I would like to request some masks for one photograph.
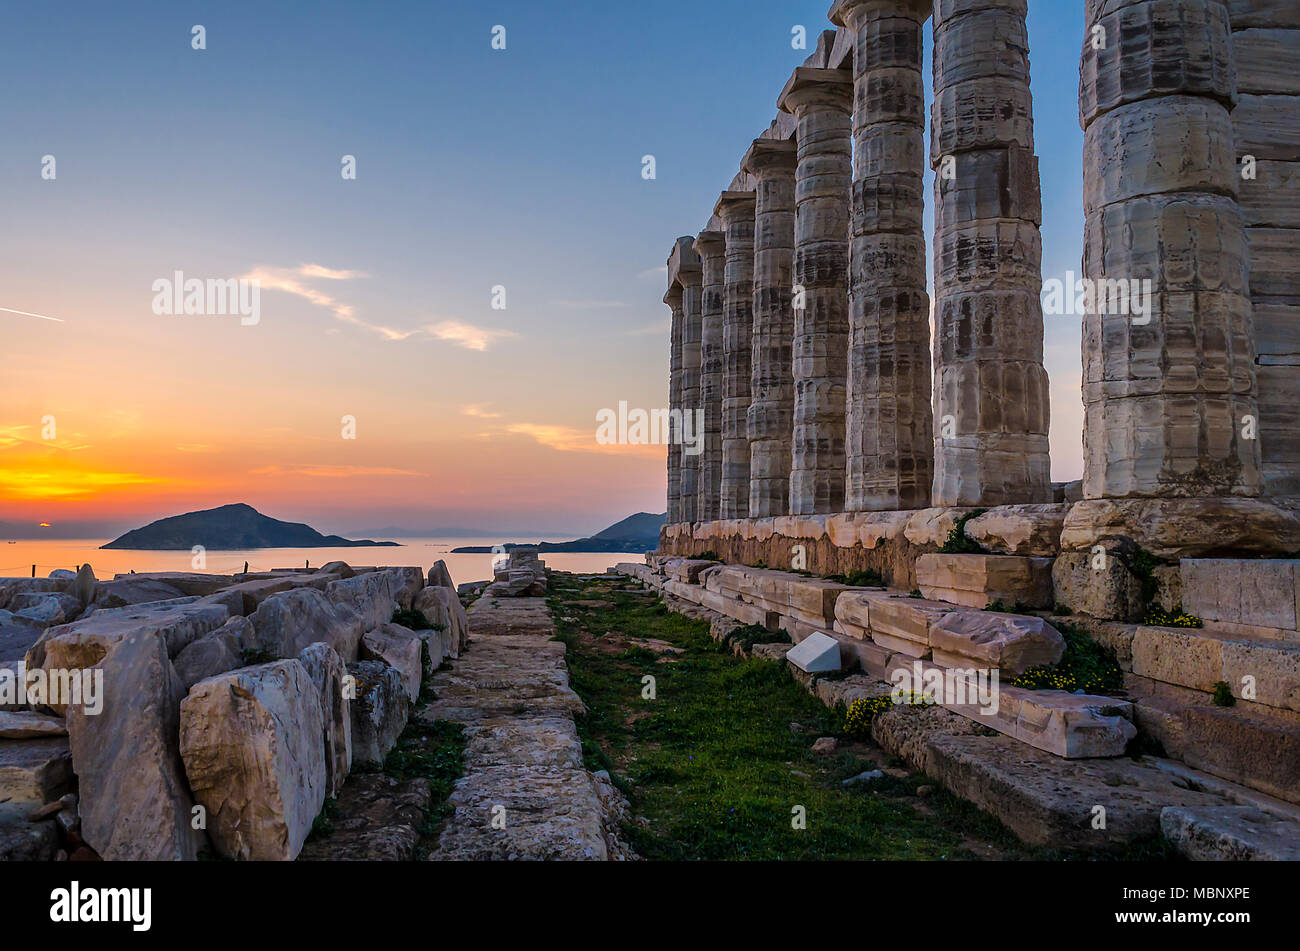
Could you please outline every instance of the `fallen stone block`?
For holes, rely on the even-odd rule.
[[[67,728],[63,718],[30,711],[12,712],[0,711],[0,740],[23,740],[60,737],[67,735]]]
[[[186,691],[202,680],[237,668],[245,665],[242,652],[246,643],[251,645],[254,640],[253,624],[245,617],[231,617],[222,627],[200,637],[182,649],[172,663]]]
[[[116,574],[112,583],[127,583],[160,584],[180,591],[182,596],[193,596],[202,597],[215,593],[236,583],[238,576],[195,572],[163,572]]]
[[[316,573],[322,575],[332,575],[334,580],[342,580],[354,577],[356,573],[353,568],[343,561],[334,561],[325,564],[318,569]]]
[[[839,642],[826,634],[815,633],[791,649],[786,655],[786,661],[806,673],[825,673],[841,671],[841,662]]]
[[[1021,504],[994,507],[983,514],[967,521],[964,526],[965,535],[988,551],[1005,555],[1054,557],[1060,550],[1060,537],[1068,504]]]
[[[76,619],[82,613],[83,605],[76,597],[65,593],[53,592],[51,593],[24,593],[15,595],[9,602],[9,611],[21,618],[25,618],[43,626],[51,626],[63,624]]]
[[[399,673],[389,665],[374,660],[347,664],[347,672],[351,679],[350,691],[345,680],[346,693],[349,697],[352,722],[353,765],[368,765],[381,766],[387,754],[395,745],[407,722],[410,702]]]
[[[667,572],[668,576],[674,580],[690,584],[698,584],[700,573],[717,566],[717,562],[695,559],[682,559],[673,563],[671,569]],[[646,566],[637,566],[643,568]]]
[[[875,597],[868,608],[869,625],[873,640],[890,646],[897,641],[908,641],[928,649],[930,645],[930,631],[937,622],[956,608],[952,604],[916,598],[895,596],[891,597]]]
[[[323,743],[326,772],[326,797],[338,797],[352,767],[352,726],[350,701],[344,690],[344,679],[347,675],[346,667],[336,651],[328,643],[318,642],[307,647],[299,654],[299,659],[320,696],[322,707]]]
[[[195,686],[180,708],[180,751],[194,796],[207,809],[209,834],[217,852],[225,857],[249,860],[291,860],[297,857],[326,798],[327,776],[323,743],[324,728],[321,698],[304,665],[295,658],[248,668],[211,678]]]
[[[90,606],[100,609],[114,609],[136,605],[179,599],[187,595],[182,590],[158,579],[130,575],[97,584]]]
[[[446,587],[425,587],[416,595],[412,603],[412,609],[422,614],[432,629],[449,631],[453,649],[451,656],[459,656],[459,652],[468,644],[468,620],[464,607],[455,591]]]
[[[324,593],[330,602],[350,608],[360,621],[362,632],[370,630],[390,621],[397,608],[392,592],[390,580],[381,573],[374,572],[347,579],[329,582]],[[340,654],[347,661],[355,657],[355,652],[350,655],[340,649]],[[320,641],[325,638],[313,638]]]
[[[947,667],[967,667],[974,666],[994,668],[1016,675],[1031,667],[1056,665],[1064,654],[1065,643],[1060,633],[1043,619],[1032,616],[1000,614],[991,612],[959,610],[943,616],[930,628],[930,643],[934,663]]]
[[[40,805],[57,799],[73,789],[74,777],[68,739],[64,737],[32,740],[0,740],[0,801]]]
[[[26,662],[29,669],[76,671],[96,667],[116,644],[128,637],[138,634],[156,634],[163,639],[169,659],[176,656],[193,641],[225,624],[229,617],[228,611],[220,605],[184,601],[164,603],[99,612],[85,619],[50,629],[27,653]],[[67,705],[62,703],[48,703],[51,709],[62,715]]]
[[[17,595],[29,593],[44,593],[65,592],[70,586],[68,582],[51,579],[23,578],[0,578],[0,609],[8,609],[11,601]]]
[[[242,603],[242,608],[239,613],[245,616],[251,616],[257,611],[261,604],[274,595],[291,590],[294,586],[292,578],[283,576],[247,580],[230,586],[222,593],[232,597],[238,596]]]
[[[1194,861],[1300,861],[1300,822],[1289,820],[1253,807],[1243,806],[1171,807],[1161,810],[1160,823],[1162,833],[1185,858]]]
[[[381,661],[396,669],[400,674],[408,697],[413,701],[418,699],[422,680],[423,668],[422,657],[423,643],[412,630],[391,622],[365,634],[362,639],[360,654],[362,660]]]
[[[443,587],[455,590],[456,586],[452,579],[448,568],[444,560],[438,560],[429,570],[426,580],[426,587]]]
[[[162,632],[142,630],[118,640],[98,665],[103,671],[103,701],[100,713],[79,705],[68,706],[67,720],[74,771],[77,775],[83,840],[105,860],[194,860],[205,839],[192,826],[194,804],[178,750],[178,708],[186,692],[170,661]]]
[[[329,643],[346,662],[356,657],[363,631],[362,620],[353,609],[353,602],[346,600],[332,600],[315,589],[304,588],[278,593],[264,601],[251,618],[254,631],[252,647],[257,647],[276,659],[294,658],[308,645],[319,641]],[[392,618],[391,601],[385,592],[375,595],[387,605],[385,618],[373,626],[388,622]],[[331,582],[330,587],[351,582]],[[367,616],[374,616],[373,608]]]
[[[1047,558],[1004,555],[931,553],[922,555],[916,562],[918,586],[926,598],[981,609],[994,602],[1000,602],[1008,607],[1022,604],[1031,608],[1052,608],[1052,558]]]
[[[382,570],[382,574],[387,578],[392,598],[403,611],[411,609],[413,597],[425,587],[425,575],[420,567],[391,567]]]

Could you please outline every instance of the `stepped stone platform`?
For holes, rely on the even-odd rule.
[[[564,644],[553,640],[555,627],[543,597],[494,597],[485,594],[469,608],[470,646],[451,670],[435,674],[431,683],[438,697],[419,714],[424,720],[452,720],[466,725],[465,771],[448,800],[454,810],[428,859],[432,861],[529,859],[608,860],[634,857],[617,836],[623,798],[607,779],[585,770],[574,718],[584,705],[568,684]]]

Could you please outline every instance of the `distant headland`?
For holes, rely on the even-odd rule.
[[[161,519],[129,532],[100,548],[132,550],[191,550],[197,545],[212,551],[275,548],[333,548],[386,546],[401,547],[390,541],[352,540],[335,535],[323,535],[305,524],[285,522],[263,515],[247,504],[238,503]]]
[[[659,533],[666,520],[666,514],[637,513],[591,536],[568,542],[508,543],[501,547],[508,551],[521,547],[534,548],[540,552],[565,553],[634,552],[657,549],[659,542]],[[475,554],[495,551],[493,546],[469,546],[453,549],[453,553]]]

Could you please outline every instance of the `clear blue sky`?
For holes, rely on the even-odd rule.
[[[313,519],[329,530],[386,523],[417,508],[416,521],[569,531],[594,530],[635,510],[663,510],[663,459],[572,451],[602,406],[664,406],[669,356],[661,268],[675,236],[699,231],[751,140],[766,128],[788,73],[808,54],[791,48],[791,27],[826,30],[828,2],[469,2],[193,2],[7,4],[0,14],[4,147],[0,151],[2,307],[62,316],[60,325],[0,315],[8,378],[0,380],[0,428],[18,429],[57,408],[86,445],[108,446],[103,419],[114,418],[137,460],[143,441],[214,445],[219,459],[240,459],[239,472],[347,464],[372,473],[365,489],[334,480],[356,503],[340,509],[325,491],[272,500],[273,514]],[[1044,203],[1044,278],[1079,269],[1082,224],[1077,64],[1083,29],[1081,3],[1031,0],[1030,39]],[[229,276],[308,264],[366,275],[322,287],[365,324],[342,323],[331,309],[294,295],[269,291],[259,331],[162,327],[148,309],[148,284],[178,267],[203,276]],[[1079,477],[1078,321],[1049,317],[1047,363],[1054,385],[1056,479]],[[293,445],[277,457],[273,430],[301,432],[313,406],[333,425],[356,404],[367,410],[368,455],[350,460]],[[407,332],[448,321],[505,332],[478,351],[422,333],[395,343],[377,328]],[[224,469],[213,502],[257,495]],[[430,482],[375,485],[382,468],[430,474]],[[41,182],[38,163],[46,153],[58,158],[58,182]],[[508,310],[490,309],[490,287],[508,287]],[[343,154],[357,157],[357,181],[339,179]],[[207,50],[190,49],[191,25],[207,27]],[[640,178],[645,153],[657,156],[657,181]],[[419,442],[436,443],[445,468],[420,455]],[[490,48],[495,24],[507,27],[507,51]],[[547,513],[530,512],[524,492],[547,499]],[[149,462],[175,478],[180,457]],[[89,500],[66,516],[92,518],[98,510]],[[142,512],[124,496],[106,511]]]

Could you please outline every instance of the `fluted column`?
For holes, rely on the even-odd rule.
[[[682,306],[683,294],[681,285],[674,280],[663,298],[664,303],[671,308],[669,404],[670,414],[667,454],[667,524],[680,522],[681,448],[676,425],[672,422],[673,410],[681,409],[681,348],[683,315]]]
[[[1174,497],[1258,494],[1260,440],[1243,436],[1258,418],[1246,238],[1236,196],[1238,188],[1230,113],[1236,98],[1227,6],[1219,0],[1092,0],[1081,59],[1080,114],[1085,133],[1084,189],[1085,225],[1084,274],[1089,280],[1150,281],[1152,298],[1148,314],[1090,312],[1084,317],[1085,498]]]
[[[991,505],[1050,501],[1049,386],[1043,363],[1043,339],[1039,175],[1034,149],[1025,0],[935,0],[934,96],[931,160],[936,170],[934,396],[935,462],[933,505]]]
[[[700,459],[696,521],[711,521],[719,519],[722,475],[722,415],[723,337],[725,291],[725,232],[705,230],[695,239],[694,248],[700,257],[702,266],[700,403],[704,413],[703,452]]]
[[[694,238],[680,238],[675,254],[677,259],[677,278],[682,288],[681,385],[681,407],[689,441],[682,440],[680,466],[680,522],[693,522],[697,520],[698,502],[698,477],[703,445],[702,432],[698,423],[701,418],[700,386],[701,364],[702,277],[699,258],[693,248]]]
[[[751,396],[747,419],[750,448],[749,518],[780,516],[788,512],[793,421],[794,386],[792,364],[794,325],[792,306],[792,280],[795,234],[795,144],[789,140],[756,139],[741,166],[756,178]]]
[[[790,502],[790,514],[799,515],[843,512],[845,497],[845,413],[848,336],[848,236],[852,171],[851,126],[852,77],[847,71],[798,67],[780,96],[779,108],[794,115],[797,123],[796,215],[794,282],[803,301],[796,299],[793,363],[795,393]]]
[[[723,341],[722,476],[720,496],[720,517],[724,519],[747,518],[749,513],[750,452],[747,431],[747,415],[751,397],[754,245],[754,192],[723,192],[715,208],[715,213],[723,221],[726,234],[726,254]]]
[[[1232,114],[1237,166],[1242,172],[1239,199],[1250,256],[1250,294],[1252,303],[1261,455],[1261,494],[1273,496],[1300,494],[1300,330],[1300,157],[1300,5],[1250,0],[1229,5],[1233,35],[1233,56],[1239,101]]]
[[[924,231],[925,99],[923,80],[923,24],[930,14],[930,0],[838,0],[830,18],[854,33],[854,154],[850,256],[849,328],[846,427],[846,511],[872,511],[925,508],[931,503],[934,450],[931,401],[930,316]]]

